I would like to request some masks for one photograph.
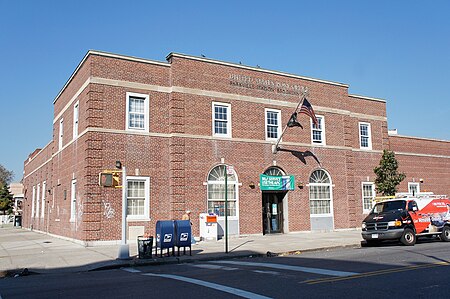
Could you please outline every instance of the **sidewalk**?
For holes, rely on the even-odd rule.
[[[202,242],[192,246],[192,256],[189,256],[189,248],[185,256],[181,248],[180,257],[154,257],[150,259],[137,259],[137,242],[130,242],[130,260],[117,260],[120,245],[104,245],[92,247],[87,247],[65,240],[40,233],[18,228],[0,228],[0,277],[5,276],[7,272],[19,272],[25,268],[34,273],[74,272],[87,271],[105,268],[114,268],[123,266],[144,265],[168,263],[189,262],[200,260],[210,260],[222,258],[253,256],[271,254],[283,254],[300,253],[306,251],[349,246],[359,246],[362,239],[360,230],[348,230],[318,233],[304,232],[270,235],[256,235],[242,236],[238,238],[229,238],[228,246],[229,254],[225,253],[225,240]]]

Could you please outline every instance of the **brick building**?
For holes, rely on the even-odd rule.
[[[394,150],[407,177],[400,187],[402,191],[424,189],[438,193],[448,193],[450,182],[450,142],[409,137],[388,134],[385,100],[348,94],[348,85],[209,59],[173,53],[167,55],[167,62],[161,62],[89,50],[54,101],[53,138],[43,149],[36,150],[25,162],[24,183],[25,194],[23,226],[91,244],[118,241],[121,236],[121,188],[99,187],[99,172],[113,170],[118,160],[127,170],[128,235],[131,240],[144,232],[154,234],[156,220],[179,219],[187,208],[196,217],[203,212],[219,213],[219,231],[223,228],[225,166],[229,166],[227,179],[229,208],[229,233],[234,235],[341,229],[358,227],[370,205],[370,199],[374,194],[374,168],[379,162],[383,148]],[[283,136],[280,150],[273,154],[272,147],[299,102],[303,88],[308,88],[309,97],[319,121],[319,126],[314,126],[308,116],[300,113],[298,118],[303,127],[288,128]],[[194,236],[199,234],[199,221],[193,220]],[[287,188],[276,179],[281,175],[289,183]]]

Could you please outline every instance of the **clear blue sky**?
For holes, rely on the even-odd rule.
[[[15,182],[22,178],[23,162],[34,149],[45,146],[52,139],[53,100],[88,50],[92,49],[164,61],[167,53],[176,52],[199,56],[203,54],[210,58],[253,66],[349,84],[349,93],[387,99],[388,128],[397,128],[402,135],[406,135],[450,140],[450,1],[228,1],[83,1],[40,1],[0,0],[0,126],[2,130],[0,145],[0,164],[16,173]]]

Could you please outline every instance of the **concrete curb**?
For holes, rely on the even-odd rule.
[[[87,270],[87,272],[96,271],[116,269],[127,267],[154,266],[170,264],[177,264],[212,261],[230,259],[248,258],[265,257],[271,257],[295,255],[299,255],[303,253],[337,249],[342,248],[361,247],[360,243],[356,244],[351,244],[317,248],[302,250],[296,250],[274,253],[269,251],[265,254],[254,252],[255,253],[237,254],[219,254],[213,257],[204,256],[206,257],[179,256],[181,257],[173,256],[167,257],[167,260],[145,259],[133,259],[127,262],[118,263],[109,265],[102,266]]]

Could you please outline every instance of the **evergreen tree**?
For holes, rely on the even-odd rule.
[[[376,175],[375,184],[377,193],[380,193],[384,196],[390,196],[394,195],[397,191],[397,187],[401,182],[406,177],[404,173],[398,173],[398,161],[396,160],[394,152],[388,150],[384,150],[379,166],[373,169]]]
[[[0,191],[0,210],[4,215],[7,214],[12,214],[14,202],[13,200],[13,196],[10,192],[7,185],[6,184],[2,184],[0,183],[1,186]]]

